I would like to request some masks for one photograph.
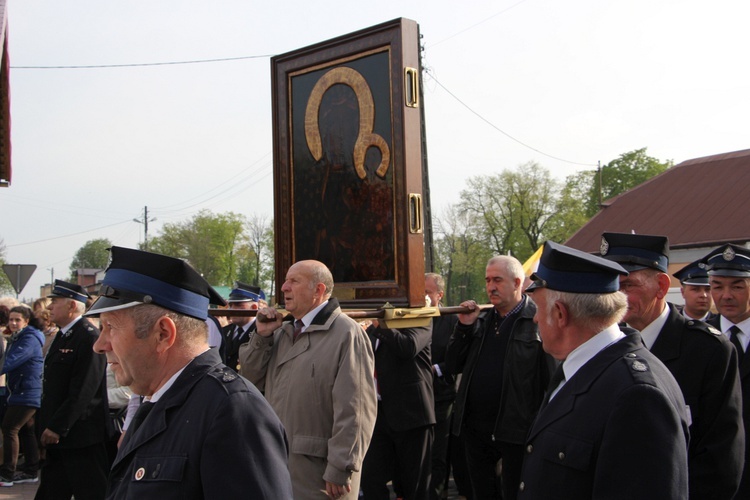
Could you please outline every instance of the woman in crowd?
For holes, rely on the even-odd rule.
[[[42,350],[45,336],[36,328],[28,324],[33,315],[31,309],[26,306],[17,306],[10,309],[8,325],[12,333],[8,344],[2,373],[7,373],[7,387],[10,393],[1,426],[4,440],[3,451],[3,463],[0,467],[0,486],[12,486],[16,483],[33,482],[38,481],[39,451],[34,426],[34,416],[41,403],[43,361]],[[19,449],[19,436],[23,443],[25,461],[24,470],[16,472]]]
[[[38,326],[39,330],[44,334],[44,344],[42,348],[43,356],[46,356],[47,352],[59,329],[51,320],[51,312],[46,307],[44,308],[34,310],[34,315],[39,325]]]

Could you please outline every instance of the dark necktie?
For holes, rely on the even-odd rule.
[[[142,402],[132,420],[126,432],[132,436],[134,436],[134,434],[143,422],[154,407],[156,403],[146,402]]]
[[[302,330],[304,326],[304,324],[301,320],[297,319],[294,323],[293,342],[297,340],[298,336],[302,333]]]
[[[730,329],[730,338],[729,336],[730,341],[735,347],[739,356],[741,358],[745,351],[744,350],[741,342],[738,335],[742,332],[740,328],[734,325]]]
[[[565,380],[565,374],[561,363],[556,370],[551,379],[549,384],[542,404],[542,409],[549,403],[550,397],[552,393],[557,388],[559,384]]]

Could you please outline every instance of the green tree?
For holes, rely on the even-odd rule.
[[[487,261],[492,254],[482,240],[480,227],[465,210],[461,209],[459,205],[449,205],[434,222],[435,231],[434,238],[433,266],[435,272],[442,275],[445,280],[445,294],[443,300],[443,305],[457,305],[463,301],[471,298],[482,301],[484,297],[484,269]]]
[[[155,252],[187,260],[210,284],[230,286],[236,278],[242,246],[247,243],[245,229],[246,221],[244,216],[231,212],[220,214],[215,214],[205,209],[188,221],[165,224],[158,235],[149,241],[149,250]]]
[[[673,166],[673,160],[663,162],[646,154],[646,147],[625,153],[594,172],[593,181],[590,186],[585,207],[587,217],[593,217],[599,211],[601,203],[639,185]],[[600,183],[601,185],[601,198],[600,195]]]
[[[111,241],[105,237],[87,241],[83,246],[78,249],[73,259],[69,268],[71,276],[76,277],[78,269],[106,269],[109,258],[109,249],[112,245]]]
[[[494,254],[510,254],[522,261],[527,258],[548,238],[547,234],[553,229],[560,226],[558,207],[561,187],[559,181],[553,179],[548,170],[533,161],[518,167],[515,171],[505,170],[493,176],[483,176],[471,178],[467,181],[468,187],[461,192],[460,208],[472,217],[481,221],[479,232],[483,241]]]
[[[0,294],[11,294],[15,295],[15,291],[9,279],[4,272],[0,272]],[[7,264],[6,257],[6,248],[3,239],[0,239],[0,266]]]
[[[242,262],[240,276],[245,276],[240,280],[259,285],[268,295],[272,294],[274,257],[273,252],[273,235],[272,222],[264,215],[256,215],[250,217],[247,225],[248,245],[245,253],[246,257]]]
[[[546,230],[545,239],[551,240],[560,243],[564,242],[586,223],[589,219],[582,205],[582,201],[587,199],[589,190],[595,171],[582,171],[567,177],[556,201],[555,213],[549,222]]]

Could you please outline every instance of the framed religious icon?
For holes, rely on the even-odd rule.
[[[377,26],[274,57],[272,62],[274,141],[275,239],[276,278],[279,302],[283,302],[281,287],[288,268],[298,260],[313,259],[321,261],[331,269],[335,282],[334,295],[344,307],[379,307],[386,303],[399,307],[419,307],[424,305],[423,150],[420,93],[419,28],[416,21],[397,19]]]

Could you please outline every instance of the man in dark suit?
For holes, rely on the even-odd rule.
[[[730,244],[726,244],[714,249],[702,259],[708,270],[712,297],[719,314],[708,322],[726,336],[735,347],[740,358],[739,369],[742,391],[743,410],[742,411],[746,443],[744,458],[745,464],[739,489],[734,499],[750,499],[750,448],[747,443],[750,432],[750,358],[748,346],[750,339],[750,251],[746,248]]]
[[[36,499],[61,499],[74,497],[78,499],[102,499],[105,493],[108,462],[106,449],[108,408],[105,373],[106,358],[94,352],[92,348],[100,331],[82,316],[89,295],[81,286],[56,279],[48,308],[51,313],[51,320],[61,328],[52,343],[44,362],[43,392],[37,427],[41,431],[40,442],[46,449],[46,459],[41,470],[41,480]]]
[[[490,259],[486,267],[486,291],[493,308],[481,312],[474,300],[461,303],[472,312],[458,315],[459,320],[449,342],[446,354],[447,364],[452,373],[462,373],[454,409],[453,434],[462,437],[466,453],[466,459],[475,498],[514,500],[517,494],[523,455],[523,443],[541,403],[554,361],[544,353],[537,326],[532,322],[537,306],[522,292],[525,276],[522,264],[515,258],[508,256],[497,256]]]
[[[430,462],[435,420],[433,386],[430,350],[432,326],[394,329],[375,324],[367,329],[375,353],[375,375],[378,394],[378,411],[373,435],[363,463],[361,487],[365,500],[386,500],[390,498],[387,483],[391,479],[398,497],[410,500],[427,500],[431,470]]]
[[[433,376],[433,388],[435,403],[435,416],[436,420],[432,450],[430,490],[429,495],[430,500],[441,500],[449,472],[449,461],[448,457],[450,437],[450,427],[453,405],[456,395],[456,380],[453,374],[449,370],[445,361],[445,354],[448,342],[458,319],[455,315],[435,316],[432,321],[431,359]],[[426,273],[425,278],[425,294],[430,300],[430,305],[434,307],[440,307],[444,293],[445,281],[441,275],[434,273]],[[465,468],[465,464],[460,464],[458,469],[462,471],[461,465]],[[457,487],[461,479],[456,478]]]
[[[676,307],[686,318],[698,320],[706,322],[716,315],[710,310],[713,304],[711,295],[708,274],[704,264],[699,261],[695,261],[685,266],[672,275],[680,281],[681,289],[681,294],[685,304]]]
[[[527,290],[537,304],[536,318],[545,351],[563,363],[553,376],[546,397],[527,438],[519,494],[522,499],[583,498],[683,500],[688,498],[687,451],[688,425],[685,404],[677,383],[663,364],[642,345],[640,335],[630,329],[626,335],[617,324],[627,309],[627,299],[619,290],[619,276],[628,274],[619,264],[547,241],[532,283]]]
[[[249,341],[252,334],[255,330],[255,317],[249,316],[230,316],[228,325],[222,329],[224,340],[226,360],[225,364],[239,373],[239,347]],[[250,310],[258,310],[260,300],[265,301],[265,295],[259,287],[237,281],[234,288],[230,293],[228,301],[229,309]]]
[[[714,328],[700,321],[685,318],[674,306],[665,302],[671,281],[668,275],[669,244],[666,236],[614,233],[603,233],[601,252],[603,257],[621,264],[631,274],[620,277],[620,289],[628,298],[628,309],[624,318],[627,325],[640,331],[645,346],[666,365],[679,384],[686,402],[691,423],[688,456],[690,498],[709,498],[731,500],[738,488],[744,461],[744,435],[741,412],[741,389],[737,366],[737,355],[731,344]]]
[[[287,464],[287,442],[284,429],[268,403],[254,386],[222,363],[218,351],[208,347],[206,320],[209,303],[224,304],[223,300],[195,270],[182,260],[132,249],[111,247],[111,260],[100,289],[100,295],[87,314],[100,315],[102,332],[94,347],[97,352],[105,354],[118,383],[145,397],[127,430],[110,473],[107,499],[155,498],[162,499],[245,498],[293,498]]]

